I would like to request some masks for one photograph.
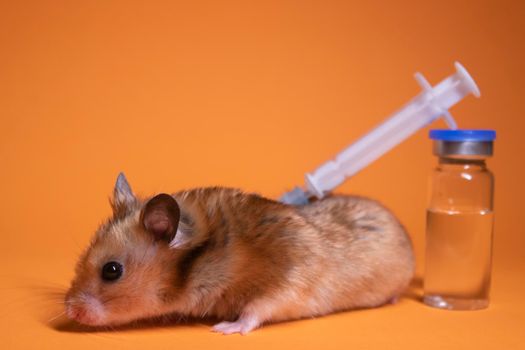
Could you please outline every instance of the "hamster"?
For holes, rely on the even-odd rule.
[[[65,297],[66,315],[77,322],[92,326],[121,325],[136,320],[171,315],[215,318],[221,321],[211,330],[225,334],[239,333],[245,334],[266,323],[319,316],[342,310],[377,307],[396,299],[405,290],[414,273],[414,259],[411,241],[400,223],[389,211],[373,200],[355,196],[336,195],[302,206],[292,206],[230,188],[201,188],[142,199],[134,195],[124,175],[119,174],[112,199],[113,216],[102,224],[76,266],[76,274]]]

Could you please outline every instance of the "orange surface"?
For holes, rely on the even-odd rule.
[[[1,1],[0,6],[0,238],[0,348],[148,349],[161,348],[223,349],[280,348],[449,348],[525,348],[525,312],[523,186],[524,163],[525,89],[525,3],[521,1],[325,1],[307,1],[166,1]],[[311,170],[374,126],[420,91],[411,75],[419,69],[434,83],[453,72],[453,60],[461,61],[480,85],[482,99],[468,98],[451,110],[462,127],[497,128],[496,157],[489,163],[496,176],[496,218],[492,304],[488,310],[473,312],[446,312],[421,305],[419,283],[398,305],[268,326],[245,337],[213,335],[206,324],[168,325],[98,333],[83,332],[62,318],[61,296],[72,277],[74,262],[100,221],[111,212],[107,200],[117,173],[124,170],[136,192],[145,194],[206,185],[236,186],[272,197],[301,182],[303,173]],[[410,231],[417,252],[418,276],[422,276],[427,175],[435,162],[426,133],[422,131],[346,183],[339,191],[376,197],[394,210]]]

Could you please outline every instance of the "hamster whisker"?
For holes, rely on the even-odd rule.
[[[64,315],[65,315],[65,313],[67,312],[63,311],[61,312],[57,315],[49,319],[48,319],[46,323],[50,323],[60,317]]]

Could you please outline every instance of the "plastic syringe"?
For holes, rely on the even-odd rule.
[[[415,78],[423,91],[373,130],[341,152],[332,160],[325,163],[312,172],[305,175],[305,188],[297,187],[280,198],[281,202],[299,205],[308,203],[310,197],[322,198],[328,193],[381,156],[419,130],[440,117],[444,118],[450,129],[457,129],[456,124],[448,109],[471,93],[476,97],[480,97],[480,92],[475,82],[460,62],[455,63],[456,72],[433,87],[428,82],[421,73],[416,73]]]

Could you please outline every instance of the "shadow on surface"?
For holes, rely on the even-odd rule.
[[[423,278],[420,276],[415,276],[412,280],[407,290],[402,296],[422,303],[423,301]]]
[[[186,318],[184,319],[180,319],[176,317],[165,317],[161,319],[152,319],[140,320],[129,324],[118,326],[105,326],[95,327],[82,325],[74,321],[64,318],[47,324],[47,326],[59,332],[74,333],[87,333],[110,332],[118,331],[119,332],[142,330],[147,330],[180,327],[200,327],[205,326],[209,327],[218,322],[213,322],[213,320],[193,319]]]

